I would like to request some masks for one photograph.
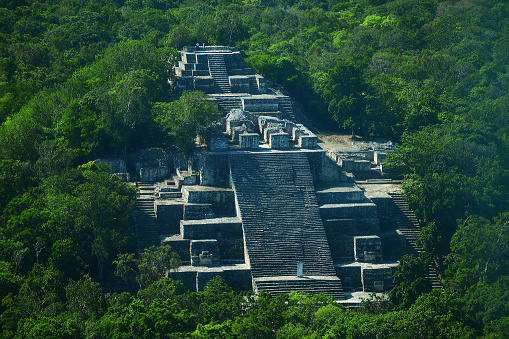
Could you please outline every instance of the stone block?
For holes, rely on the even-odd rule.
[[[194,70],[196,64],[192,63],[185,63],[184,61],[180,61],[178,62],[179,66],[178,67],[183,70]]]
[[[300,135],[298,139],[298,144],[300,148],[311,149],[316,148],[317,146],[317,142],[318,138],[314,135]]]
[[[168,168],[165,166],[160,166],[158,167],[148,167],[140,168],[140,181],[145,182],[154,182],[163,180],[168,177],[169,172]]]
[[[243,109],[247,111],[260,112],[271,112],[279,110],[278,100],[275,98],[269,98],[268,96],[258,97],[253,96],[248,98],[242,98]]]
[[[197,220],[180,220],[180,234],[185,239],[193,239],[197,240],[202,239],[208,239],[212,238],[216,239],[221,238],[233,238],[242,239],[243,234],[242,229],[242,224],[239,218],[225,217],[227,218],[220,218]]]
[[[344,170],[350,172],[369,172],[371,169],[371,162],[368,160],[343,159],[340,159],[339,164],[343,169]]]
[[[205,76],[201,77],[195,77],[194,80],[194,89],[202,91],[209,94],[214,92],[214,81],[212,77],[208,76]]]
[[[248,130],[248,129],[244,123],[243,125],[239,126],[233,128],[232,135],[232,141],[236,143],[240,142],[239,141],[239,135],[242,134],[250,132]]]
[[[393,284],[392,280],[393,272],[391,267],[378,267],[375,266],[371,267],[363,267],[362,271],[363,287],[363,292],[383,292],[392,289]]]
[[[212,211],[216,216],[235,216],[235,204],[234,191],[228,188],[210,187],[198,185],[196,186],[182,186],[182,197],[184,202],[192,204],[209,204]]]
[[[234,127],[238,127],[244,125],[246,126],[246,130],[249,134],[254,132],[254,124],[249,120],[227,120],[226,123],[226,133],[232,136]]]
[[[245,263],[244,252],[244,241],[242,237],[240,238],[226,237],[222,237],[217,239],[219,248],[220,257],[223,264],[230,264]]]
[[[334,261],[346,262],[347,261],[354,261],[354,247],[353,236],[346,236],[342,234],[336,233],[327,233],[327,238],[332,257]]]
[[[198,63],[200,64],[195,64],[195,69],[198,70],[204,70],[209,71],[209,68],[208,63]]]
[[[316,192],[318,203],[322,205],[327,204],[355,202],[365,202],[365,197],[364,192],[356,185],[348,184],[344,184],[344,185],[321,189],[317,189]]]
[[[259,135],[256,133],[244,133],[239,135],[239,144],[241,149],[255,149],[259,147]]]
[[[298,141],[300,136],[304,134],[306,134],[304,126],[300,124],[298,124],[292,128],[292,140],[297,141]]]
[[[179,234],[180,230],[180,221],[183,217],[183,202],[179,201],[162,201],[158,200],[154,203],[157,222],[160,234],[170,235],[175,234]]]
[[[260,134],[262,135],[264,134],[264,130],[266,127],[268,123],[272,122],[276,123],[280,121],[280,119],[276,117],[270,116],[260,115],[257,117],[258,121],[258,126]]]
[[[272,125],[268,126],[265,128],[263,133],[265,142],[269,143],[270,139],[270,136],[275,133],[284,133],[281,127],[276,124],[270,124]]]
[[[341,280],[342,284],[345,289],[363,289],[362,278],[362,273],[361,266],[357,265],[342,265],[340,266],[336,266],[336,271],[337,275]]]
[[[195,204],[185,203],[183,210],[183,220],[190,220],[207,219],[214,218],[215,216],[212,210],[212,204]]]
[[[219,264],[220,260],[218,247],[217,240],[213,239],[208,239],[204,240],[191,240],[190,244],[191,266],[206,266],[215,265]]]
[[[211,134],[208,139],[207,142],[207,147],[209,151],[214,152],[226,151],[228,148],[228,141],[224,134],[220,133],[221,134]]]
[[[332,236],[336,234],[341,235],[355,235],[359,236],[366,235],[377,234],[380,230],[380,220],[377,218],[351,218],[349,219],[327,219],[323,220],[324,227],[327,234]]]
[[[175,70],[177,76],[188,77],[192,76],[192,70],[184,70],[177,68]]]
[[[228,155],[225,153],[211,153],[207,152],[202,154],[201,166],[199,171],[200,175],[200,182],[202,186],[229,186],[229,174]]]
[[[231,90],[234,93],[249,93],[250,91],[250,80],[248,76],[238,75],[234,75],[236,76],[230,76],[229,78],[229,82]]]
[[[274,133],[270,134],[269,145],[271,149],[281,149],[288,148],[289,146],[289,136],[288,134],[283,132],[284,133]]]
[[[368,262],[381,261],[382,259],[382,249],[381,240],[379,236],[371,235],[373,236],[360,236],[354,237],[354,246],[355,260],[358,261]]]
[[[182,61],[185,63],[196,63],[196,54],[194,53],[182,53]]]
[[[208,66],[208,55],[206,54],[196,54],[196,59],[197,63],[202,64],[207,64]]]
[[[293,128],[297,125],[293,122],[288,120],[284,120],[284,129],[286,133],[293,136]]]

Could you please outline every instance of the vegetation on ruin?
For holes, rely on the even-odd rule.
[[[216,338],[261,337],[357,338],[388,337],[471,337],[504,338],[509,336],[509,250],[507,246],[509,233],[509,2],[490,0],[451,1],[429,0],[166,0],[66,0],[1,0],[0,13],[0,334],[7,338],[54,337],[177,337]],[[201,100],[199,93],[189,93],[179,100],[168,84],[180,47],[199,43],[236,46],[253,69],[287,90],[317,126],[360,135],[390,137],[401,145],[389,158],[391,167],[406,176],[405,192],[424,227],[420,243],[428,254],[420,258],[405,258],[396,277],[391,300],[366,302],[358,311],[345,311],[325,297],[292,294],[273,299],[234,292],[215,279],[204,292],[187,293],[178,281],[164,280],[153,283],[151,269],[158,265],[178,266],[178,258],[155,255],[167,250],[155,249],[145,257],[159,260],[150,267],[128,255],[136,251],[131,217],[136,191],[108,173],[108,168],[88,162],[100,156],[123,155],[145,147],[177,145],[186,152],[193,146],[188,142],[218,114]],[[429,260],[437,261],[444,281],[444,293],[430,290],[422,279],[422,266]],[[103,294],[111,286],[129,286],[131,292]],[[209,112],[208,119],[198,119],[192,107]]]

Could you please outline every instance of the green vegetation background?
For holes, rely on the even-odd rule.
[[[454,1],[420,0],[297,1],[233,0],[164,1],[160,0],[0,0],[0,298],[0,333],[5,337],[31,338],[136,337],[271,338],[476,337],[509,338],[509,213],[509,2],[489,0]],[[253,69],[286,89],[318,127],[368,136],[385,136],[401,143],[397,151],[389,157],[389,167],[406,175],[405,194],[424,227],[420,241],[427,253],[419,258],[403,257],[389,301],[368,302],[358,311],[344,311],[325,297],[309,298],[296,294],[275,299],[234,292],[215,279],[205,292],[187,293],[178,282],[167,280],[151,283],[162,267],[175,267],[179,261],[164,249],[155,249],[137,261],[131,253],[135,252],[132,215],[136,190],[107,174],[108,168],[86,162],[100,156],[123,155],[145,147],[177,145],[183,151],[190,151],[192,138],[217,115],[199,93],[187,93],[179,99],[166,80],[171,79],[179,48],[196,44],[236,46]],[[432,291],[422,279],[429,260],[436,260],[444,281],[444,293]],[[124,285],[131,293],[102,293],[107,284]],[[199,112],[207,112],[205,120],[196,116]]]

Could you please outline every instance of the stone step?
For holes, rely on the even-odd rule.
[[[366,199],[364,193],[360,188],[355,185],[346,185],[342,186],[339,186],[321,189],[317,189],[316,193],[319,205],[330,204],[334,204],[352,202],[361,202]]]
[[[302,154],[280,152],[282,153],[238,154],[230,154],[230,165],[237,198],[243,222],[244,236],[254,278],[296,274],[297,261],[304,261],[304,274],[318,273],[336,277],[324,229],[321,220],[309,165],[306,155]],[[248,182],[243,178],[249,178]]]
[[[289,293],[293,291],[301,292],[313,295],[322,293],[328,295],[333,296],[335,300],[344,300],[344,295],[340,279],[336,277],[325,276],[323,277],[305,277],[299,278],[295,276],[279,276],[281,277],[259,278],[254,279],[255,288],[258,292],[263,290],[271,294],[272,297],[276,297],[281,294],[285,293]]]

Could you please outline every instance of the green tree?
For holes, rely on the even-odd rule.
[[[211,102],[207,101],[203,93],[196,91],[185,91],[178,100],[168,103],[163,103],[159,102],[154,105],[157,120],[168,134],[174,138],[178,147],[184,152],[190,152],[195,146],[195,140],[197,136],[203,136],[206,129],[210,124],[216,121],[220,118],[220,114]]]
[[[138,266],[138,274],[136,277],[137,282],[139,283],[140,287],[147,287],[160,279],[171,269],[177,269],[181,264],[180,258],[176,252],[172,252],[170,245],[165,245],[161,246],[152,246],[140,253],[141,259]]]

